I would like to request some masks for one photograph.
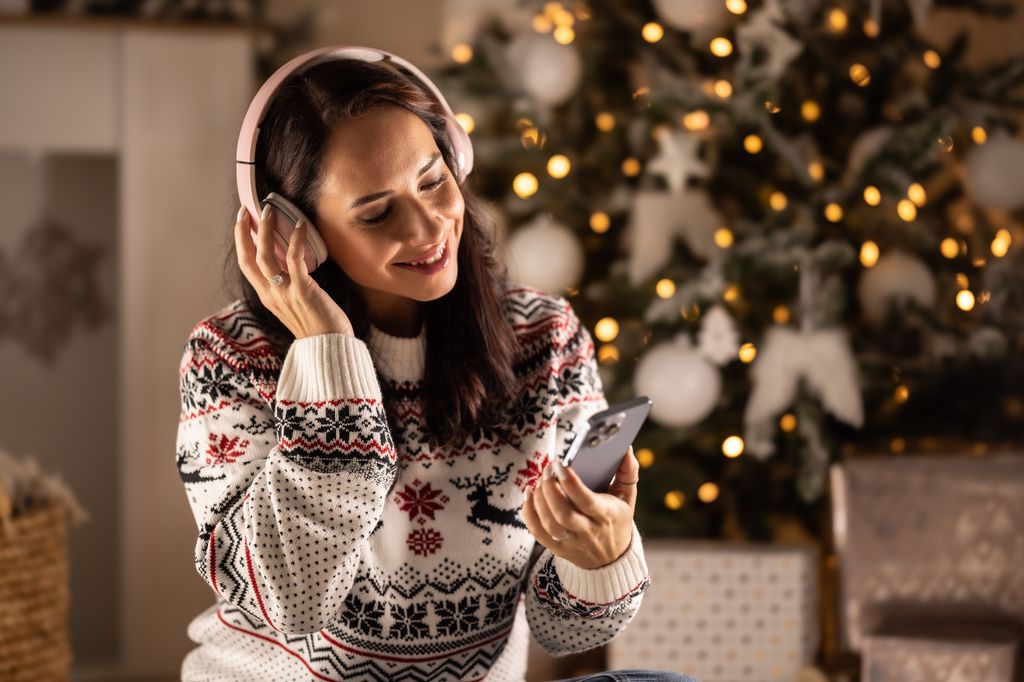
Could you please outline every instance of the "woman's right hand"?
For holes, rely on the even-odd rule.
[[[296,339],[327,333],[341,333],[354,336],[354,330],[348,317],[340,307],[308,273],[304,258],[307,225],[303,222],[289,237],[287,253],[287,270],[282,273],[275,254],[273,229],[270,212],[275,209],[267,204],[260,219],[255,243],[251,235],[251,220],[248,210],[241,208],[235,226],[235,242],[240,268],[257,293],[261,301],[293,334]],[[284,281],[277,285],[270,284],[268,280],[280,273]]]

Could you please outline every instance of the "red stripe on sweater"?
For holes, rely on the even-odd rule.
[[[276,626],[274,626],[266,610],[260,593],[257,585],[249,551],[248,545],[246,542],[245,547],[246,558],[251,584],[255,593],[257,600],[259,606],[267,624],[274,629],[280,631]]]
[[[217,614],[220,621],[226,626],[240,632],[269,642],[278,646],[288,653],[295,657],[306,666],[306,667],[316,678],[330,682],[339,682],[331,678],[323,675],[314,670],[310,665],[302,656],[283,645],[282,643],[270,637],[246,630],[225,620],[221,612],[219,610]]]
[[[215,530],[210,534],[209,557],[209,572],[211,583],[216,593],[219,595],[221,594],[217,586],[216,579],[215,540],[215,535],[216,531]]]

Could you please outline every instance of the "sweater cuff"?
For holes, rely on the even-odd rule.
[[[359,397],[381,400],[381,391],[369,350],[364,341],[351,335],[339,333],[326,333],[297,339],[291,344],[283,363],[277,386],[277,398],[297,402],[315,402],[325,400]]]
[[[593,569],[584,569],[560,557],[553,557],[555,571],[565,590],[578,599],[597,604],[607,604],[623,598],[635,589],[649,574],[645,560],[640,535],[634,521],[631,544],[623,555],[608,565]]]

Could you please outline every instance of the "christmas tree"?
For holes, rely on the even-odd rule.
[[[455,1],[441,49],[449,60],[438,78],[473,139],[477,157],[471,184],[492,202],[505,233],[503,254],[515,280],[568,298],[593,335],[609,403],[644,394],[653,398],[652,416],[635,443],[644,481],[636,515],[641,531],[655,535],[770,539],[800,533],[821,537],[828,465],[862,453],[1021,451],[1024,408],[1024,225],[1024,144],[1018,137],[1024,57],[972,70],[965,65],[966,32],[947,45],[931,44],[920,32],[932,9],[929,0],[903,2],[791,0],[688,0],[498,3]],[[1014,10],[1010,3],[966,1],[941,3],[946,9],[1004,17]]]

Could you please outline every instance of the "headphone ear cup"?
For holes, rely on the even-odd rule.
[[[292,233],[301,221],[307,225],[304,261],[308,272],[312,272],[320,266],[327,258],[327,252],[326,245],[314,224],[303,212],[300,208],[283,196],[272,192],[262,202],[273,207],[271,212],[275,237],[275,249],[279,254],[279,260],[286,267],[287,263],[286,258],[288,242]]]

